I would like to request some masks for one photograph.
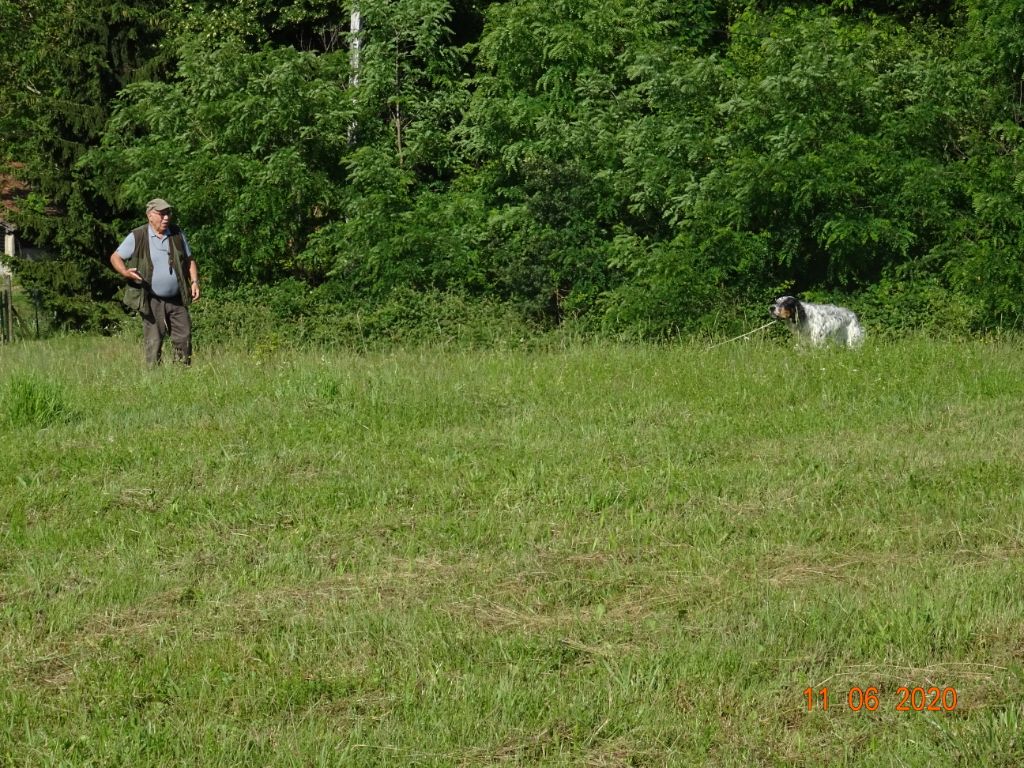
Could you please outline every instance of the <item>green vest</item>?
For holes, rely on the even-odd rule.
[[[139,272],[143,281],[141,285],[132,281],[126,281],[122,302],[131,310],[145,314],[151,314],[149,303],[151,282],[154,269],[150,253],[148,231],[150,226],[146,224],[133,230],[135,246],[132,259],[132,266]],[[182,304],[188,307],[191,303],[191,290],[189,278],[185,268],[188,264],[188,257],[185,251],[181,230],[173,225],[168,227],[169,253],[178,284]]]

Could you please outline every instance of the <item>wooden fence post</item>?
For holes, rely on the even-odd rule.
[[[13,300],[12,279],[10,274],[4,274],[0,280],[0,342],[5,343],[13,342]]]

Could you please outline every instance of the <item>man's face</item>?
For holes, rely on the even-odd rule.
[[[166,229],[171,217],[171,211],[168,209],[160,211],[154,210],[148,212],[148,219],[150,224],[157,233],[162,235]]]

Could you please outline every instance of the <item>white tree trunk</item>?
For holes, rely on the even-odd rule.
[[[361,16],[358,6],[354,6],[350,15],[350,30],[351,34],[350,53],[351,81],[352,86],[358,85],[359,70],[360,62],[360,52],[362,39],[361,30]]]

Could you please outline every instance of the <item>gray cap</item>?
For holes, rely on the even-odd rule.
[[[146,206],[146,213],[156,210],[157,211],[161,211],[171,209],[172,207],[167,201],[161,198],[156,198],[149,201]]]

